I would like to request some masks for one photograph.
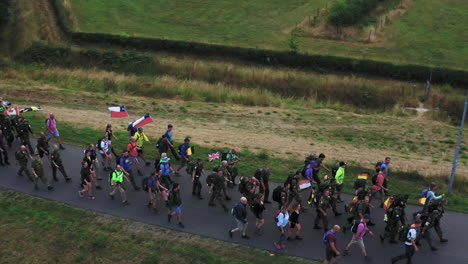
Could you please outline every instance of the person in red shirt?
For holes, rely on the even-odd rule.
[[[387,192],[390,190],[389,189],[384,187],[385,178],[386,168],[382,168],[382,169],[377,176],[375,183],[371,188],[372,192],[372,197],[378,193],[382,194],[381,195],[381,203],[380,207],[383,207],[383,205],[385,201],[385,192]]]
[[[332,229],[325,233],[323,239],[325,243],[326,240],[326,258],[324,262],[324,264],[334,264],[336,261],[338,256],[340,256],[340,253],[337,248],[337,243],[336,234],[340,232],[341,228],[337,225],[335,225]]]
[[[129,159],[131,163],[131,165],[136,167],[139,176],[143,176],[142,171],[141,173],[141,168],[139,164],[138,157],[138,146],[136,143],[135,137],[131,136],[133,137],[130,137],[130,142],[127,146],[126,150],[128,151],[129,155]]]

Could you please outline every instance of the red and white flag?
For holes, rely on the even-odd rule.
[[[15,108],[10,108],[5,110],[4,113],[4,115],[9,116],[15,115],[19,115],[19,111],[18,107],[13,107]]]
[[[111,118],[117,118],[124,117],[128,117],[128,112],[126,110],[125,106],[122,106],[118,107],[109,107],[108,110],[109,110],[111,114]]]
[[[148,113],[144,115],[144,116],[132,123],[132,126],[135,128],[141,127],[145,125],[153,122],[153,118],[151,117],[149,113]]]
[[[210,162],[215,160],[220,159],[220,154],[221,153],[218,152],[214,153],[208,154],[208,159]]]

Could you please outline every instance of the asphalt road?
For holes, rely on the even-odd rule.
[[[235,222],[230,214],[223,211],[219,206],[213,207],[208,206],[208,188],[204,185],[202,191],[205,199],[201,200],[191,196],[191,181],[187,175],[183,174],[179,177],[173,176],[173,180],[181,184],[183,215],[185,229],[179,228],[174,218],[171,224],[167,224],[166,210],[159,204],[160,209],[158,213],[150,211],[145,207],[148,197],[144,191],[135,191],[129,186],[127,192],[130,205],[126,206],[121,204],[119,194],[114,201],[108,197],[109,188],[105,180],[101,183],[105,190],[95,190],[96,200],[82,199],[78,198],[80,162],[83,156],[83,148],[74,146],[66,146],[66,150],[62,151],[62,156],[66,170],[73,180],[67,184],[59,172],[59,182],[53,182],[49,162],[44,158],[47,177],[56,190],[48,192],[44,185],[40,185],[40,191],[36,191],[33,184],[24,176],[20,177],[16,175],[18,168],[14,163],[14,151],[10,151],[9,155],[12,166],[0,167],[0,186],[20,192],[90,210],[179,231],[205,236],[224,241],[241,244],[273,252],[286,254],[314,260],[322,260],[325,256],[324,246],[322,242],[322,231],[313,229],[313,221],[316,214],[312,208],[300,215],[300,221],[303,227],[302,233],[303,241],[286,241],[287,249],[278,251],[273,244],[279,237],[279,232],[275,226],[273,215],[277,207],[277,203],[267,204],[267,210],[264,214],[266,220],[263,235],[259,236],[253,234],[255,220],[253,215],[249,210],[248,217],[250,225],[248,230],[249,240],[241,239],[239,233],[234,233],[234,238],[230,239],[227,231],[235,226]],[[413,259],[413,263],[441,263],[464,264],[468,263],[468,215],[454,212],[446,212],[442,222],[444,235],[450,242],[443,244],[439,243],[437,236],[433,230],[434,245],[440,249],[432,253],[424,240],[423,246]],[[376,208],[372,211],[372,217],[377,226],[371,228],[375,234],[372,238],[368,233],[365,238],[365,242],[370,260],[365,262],[357,245],[352,248],[349,255],[345,257],[340,257],[337,263],[386,263],[390,263],[390,257],[403,253],[404,247],[401,243],[396,245],[387,243],[381,244],[377,234],[383,233],[384,224],[383,220],[384,210],[377,207],[379,202],[375,201]],[[350,231],[346,234],[340,233],[338,237],[338,247],[341,252],[351,238]],[[227,203],[231,207],[236,203],[240,196],[237,189],[228,189],[229,193],[233,200]],[[330,224],[344,224],[347,216],[343,215],[335,219],[330,216]],[[407,206],[407,215],[417,210],[416,206]],[[144,167],[145,176],[150,174],[151,167]],[[352,197],[344,195],[345,201],[349,201]],[[139,184],[143,177],[135,176]],[[205,168],[213,167],[206,161]],[[343,211],[343,203],[339,205],[339,210]],[[355,177],[347,174],[347,180]],[[18,149],[18,145],[14,144],[14,150]],[[109,175],[106,171],[101,175]]]

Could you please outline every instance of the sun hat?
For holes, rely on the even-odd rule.
[[[168,158],[166,153],[162,153],[161,156],[160,162],[163,163],[169,162],[170,160],[170,158]]]

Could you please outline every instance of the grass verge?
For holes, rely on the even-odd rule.
[[[255,249],[244,246],[231,244],[189,234],[172,231],[111,216],[100,214],[58,203],[10,191],[0,189],[0,226],[0,242],[2,246],[0,257],[3,263],[132,263],[155,264],[159,263],[172,264],[182,263],[201,264],[235,263],[240,264],[254,263],[275,264],[286,263],[299,264],[312,263],[309,261],[283,255],[272,255],[268,252]]]
[[[253,176],[255,169],[265,164],[269,164],[272,173],[271,180],[277,182],[282,182],[286,179],[287,175],[302,167],[302,157],[288,157],[290,158],[277,157],[267,151],[263,151],[256,153],[248,148],[242,148],[239,155],[243,161],[237,164],[241,175]],[[424,177],[416,171],[391,171],[391,180],[389,186],[391,193],[400,194],[408,194],[410,198],[409,202],[413,204],[417,203],[421,190],[427,187],[430,182],[434,181],[438,182],[440,186],[440,190],[445,190],[448,179],[442,176]],[[97,142],[100,132],[89,127],[85,127],[80,129],[61,121],[59,128],[61,135],[66,143],[77,145],[85,147],[88,144]],[[468,181],[461,177],[457,177],[454,186],[454,191],[450,197],[448,209],[468,213],[468,199],[465,194],[468,192]],[[345,192],[352,193],[353,183],[356,176],[363,171],[367,171],[372,172],[372,168],[359,165],[352,161],[348,161],[348,168],[346,169]],[[41,113],[29,113],[24,116],[29,118],[35,132],[44,130],[44,115]],[[208,159],[206,154],[229,149],[211,148],[197,145],[196,138],[192,141],[196,146],[196,151],[194,158]],[[118,136],[119,140],[113,140],[113,143],[117,150],[124,148],[128,142],[127,131],[114,131]],[[148,146],[145,150],[147,157],[156,157],[156,149]],[[205,168],[209,169],[216,166],[220,163],[216,161],[212,163],[205,162]],[[334,165],[338,161],[332,161],[326,164],[330,167]],[[176,146],[180,145],[176,142]]]

